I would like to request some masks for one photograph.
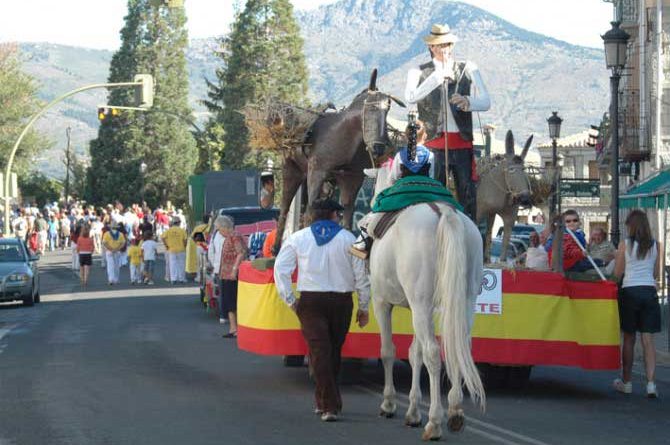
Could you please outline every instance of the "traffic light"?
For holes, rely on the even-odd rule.
[[[149,108],[153,105],[154,91],[154,84],[153,77],[149,74],[137,74],[134,78],[134,82],[141,83],[135,87],[135,106],[143,108]]]
[[[111,117],[117,117],[121,114],[121,110],[116,108],[110,107],[99,107],[98,110],[98,118],[101,122],[102,121]]]

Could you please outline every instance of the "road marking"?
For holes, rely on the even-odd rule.
[[[115,290],[93,291],[89,291],[74,293],[62,293],[43,295],[43,301],[47,302],[56,301],[72,301],[98,299],[119,298],[154,297],[173,296],[193,296],[197,295],[197,287],[190,287],[148,288],[123,289]]]
[[[475,418],[472,415],[467,417],[466,421],[479,426],[511,437],[522,442],[511,441],[492,434],[479,428],[468,426],[467,431],[495,441],[499,443],[508,444],[518,444],[523,443],[537,445],[549,445],[548,443],[540,441],[530,437],[495,425],[488,422],[482,421]],[[380,396],[383,392],[383,388],[377,384],[366,380],[366,384],[378,388],[376,391],[370,388],[360,385],[354,385],[359,389],[369,394]],[[406,408],[409,408],[409,399],[407,395],[400,393],[396,393],[396,403]],[[425,410],[429,410],[429,404],[422,401],[420,405]]]
[[[0,328],[0,341],[6,335],[14,328],[18,325],[14,324],[11,324],[9,325],[8,325],[4,328]]]

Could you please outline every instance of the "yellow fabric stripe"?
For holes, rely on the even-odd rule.
[[[541,295],[513,294],[504,294],[503,315],[476,315],[472,336],[484,338],[559,341],[570,341],[585,345],[619,345],[618,303],[614,300],[571,300],[567,298]],[[279,297],[273,284],[263,285],[244,282],[240,281],[238,293],[238,320],[241,325],[252,328],[274,330],[292,330],[301,329],[298,318]],[[393,333],[398,334],[413,334],[411,312],[404,308],[395,308],[393,312]],[[355,317],[352,317],[351,332],[379,333],[379,329],[373,314],[371,305],[370,324],[361,330],[355,323]],[[356,312],[356,297],[354,301]]]
[[[553,341],[570,341],[585,345],[619,345],[619,322],[617,301],[600,299],[571,299],[553,296],[518,294],[504,294],[503,316],[476,315],[472,335],[476,337],[507,339],[542,340]]]

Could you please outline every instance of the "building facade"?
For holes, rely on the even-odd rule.
[[[609,192],[610,188],[605,184],[608,180],[607,172],[598,159],[598,155],[594,147],[589,145],[590,139],[588,130],[564,137],[557,140],[557,148],[559,163],[561,170],[561,178],[567,180],[588,180],[601,182],[599,195],[592,197],[582,197],[560,196],[560,210],[574,209],[579,213],[582,223],[582,227],[588,236],[593,229],[597,227],[604,228],[607,234],[609,232],[610,196]],[[552,146],[550,142],[536,146],[541,158],[541,166],[551,171],[552,165]],[[548,209],[544,211],[548,213]]]

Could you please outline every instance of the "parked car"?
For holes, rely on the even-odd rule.
[[[22,300],[25,306],[32,306],[36,303],[40,303],[38,261],[39,257],[33,254],[27,247],[24,241],[18,238],[0,238],[0,301],[9,301]]]
[[[543,229],[544,231],[544,226],[537,224],[517,224],[512,227],[512,232],[511,237],[520,239],[524,241],[528,246],[530,233],[534,231],[539,234]],[[504,227],[500,227],[497,234],[497,237],[502,237],[503,235]]]
[[[511,239],[509,244],[507,250],[506,260],[509,265],[513,265],[515,259],[521,255],[526,249],[522,242],[515,240]],[[494,238],[491,242],[491,250],[490,259],[491,263],[499,263],[502,250],[502,238]]]

